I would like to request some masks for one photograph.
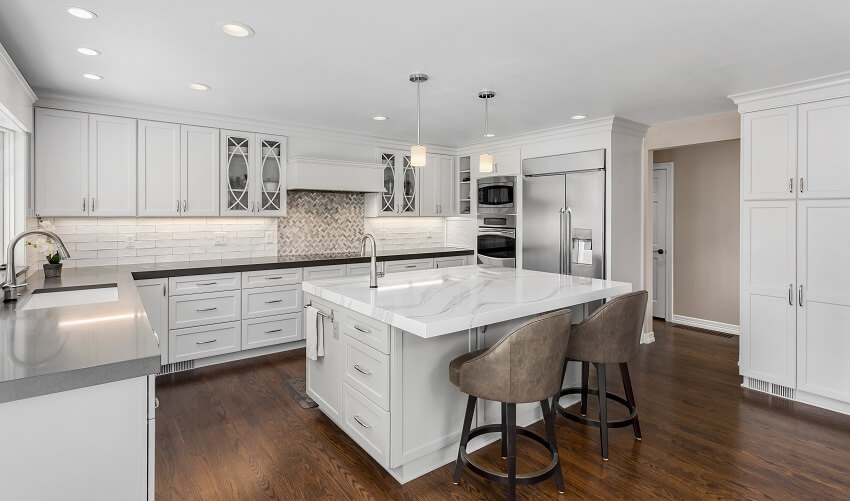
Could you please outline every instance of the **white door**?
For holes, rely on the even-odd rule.
[[[220,169],[219,154],[219,129],[184,125],[180,125],[181,141],[181,191],[180,195],[182,216],[219,216]]]
[[[255,152],[256,156],[255,163],[256,173],[254,177],[257,181],[254,185],[253,193],[254,197],[255,211],[257,215],[278,217],[286,215],[286,141],[284,137],[257,135]]]
[[[144,121],[138,121],[138,216],[171,217],[179,215],[180,185],[180,125],[171,123]]]
[[[247,132],[221,130],[221,187],[221,216],[228,216],[253,215],[254,201],[253,193],[255,152],[255,135]]]
[[[791,387],[796,387],[796,307],[794,302],[796,277],[796,201],[759,201],[742,203],[741,241],[742,251],[741,274],[741,353],[740,366],[742,375]]]
[[[799,198],[850,198],[850,98],[842,98],[801,105],[799,109],[799,173],[798,188]]]
[[[315,361],[307,359],[306,364],[306,387],[308,395],[318,403],[321,408],[339,424],[341,423],[342,399],[342,375],[341,371],[343,367],[341,343],[339,337],[339,319],[332,322],[319,315],[319,321],[324,322],[324,345],[325,355]],[[328,311],[326,307],[322,307],[323,311]],[[308,327],[304,325],[305,333]]]
[[[83,216],[88,214],[88,114],[40,108],[35,108],[35,211],[38,216]]]
[[[104,217],[136,215],[136,163],[137,159],[136,146],[137,136],[135,119],[107,116],[89,115],[89,215]]]
[[[850,200],[798,201],[797,307],[797,375],[798,389],[850,403]]]
[[[788,107],[743,114],[742,119],[741,171],[742,179],[742,196],[744,200],[785,199],[795,199],[794,191],[797,185],[796,175],[797,149],[797,107]]]
[[[669,249],[667,245],[668,239],[668,172],[668,168],[655,168],[653,172],[653,239],[652,243],[653,259],[652,263],[653,281],[652,316],[667,320],[668,282],[667,274],[671,271],[668,265]]]
[[[378,161],[383,167],[383,183],[385,191],[375,195],[376,199],[377,207],[375,212],[377,216],[392,216],[397,214],[398,210],[398,187],[397,183],[398,177],[397,172],[401,169],[400,153],[391,151],[382,151],[378,152]]]
[[[411,162],[411,158],[409,154],[399,155],[400,167],[396,172],[397,178],[396,184],[397,188],[397,192],[398,216],[420,216],[420,211],[419,190],[418,186],[420,173],[421,168],[414,167]]]

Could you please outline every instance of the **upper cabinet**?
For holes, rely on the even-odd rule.
[[[453,195],[454,178],[453,157],[444,155],[428,154],[425,167],[419,168],[419,176],[420,216],[451,216],[455,214],[454,210]]]
[[[284,216],[286,211],[285,165],[286,159],[285,138],[237,131],[227,131],[221,130],[221,215],[250,216]]]
[[[797,106],[792,106],[744,114],[742,118],[742,133],[741,156],[742,194],[743,200],[788,199],[795,199],[796,177],[797,135]]]
[[[367,216],[420,216],[418,191],[420,170],[412,166],[409,153],[405,151],[379,150],[378,155],[378,161],[383,167],[384,193],[369,195],[370,202],[367,208]]]
[[[89,115],[89,124],[89,214],[93,216],[107,217],[116,216],[136,216],[136,120],[121,117]]]
[[[186,125],[180,125],[181,141],[181,186],[180,190],[181,200],[180,215],[194,217],[219,216],[220,182],[219,129]]]
[[[818,198],[850,198],[850,98],[842,98],[806,104],[799,106],[798,113],[799,120],[798,183],[797,191],[799,198],[811,199]]]
[[[35,213],[41,216],[83,216],[88,214],[88,114],[40,108],[36,108],[35,113]]]
[[[493,172],[489,173],[483,173],[479,172],[479,154],[471,155],[470,157],[473,177],[477,178],[489,176],[502,175],[520,175],[522,170],[521,149],[509,149],[505,150],[493,151]]]

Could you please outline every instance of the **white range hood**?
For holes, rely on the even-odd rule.
[[[385,191],[383,183],[383,166],[379,164],[336,160],[297,157],[288,159],[287,170],[287,190],[329,191],[376,193],[381,193]]]

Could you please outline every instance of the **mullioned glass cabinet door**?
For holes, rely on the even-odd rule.
[[[396,160],[397,156],[393,153],[381,153],[381,162],[384,166],[383,171],[383,179],[385,192],[380,195],[380,205],[379,209],[381,214],[392,214],[397,212],[396,177]]]
[[[254,208],[251,193],[253,180],[252,171],[252,161],[253,147],[252,134],[222,133],[223,149],[222,153],[223,173],[222,215],[250,215]]]
[[[260,215],[267,216],[280,216],[285,215],[286,201],[285,178],[285,148],[283,138],[265,137],[257,136],[259,158],[257,163],[258,171],[258,180],[255,191],[256,197],[254,210]]]

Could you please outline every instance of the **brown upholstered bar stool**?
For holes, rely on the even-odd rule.
[[[567,352],[567,361],[582,361],[582,380],[580,388],[565,388],[555,396],[553,408],[572,421],[600,428],[601,452],[603,460],[608,460],[608,428],[616,428],[632,425],[636,439],[641,440],[641,433],[627,363],[632,359],[638,348],[647,305],[647,291],[639,291],[620,296],[607,302],[579,324],[573,327]],[[625,399],[607,391],[605,366],[614,363],[619,365],[626,396]],[[580,416],[570,413],[559,404],[560,396],[581,393]],[[607,399],[624,405],[629,411],[629,417],[609,422],[607,412]],[[599,421],[586,418],[588,392],[599,396]],[[598,389],[588,389],[589,363],[594,363],[597,369]]]
[[[539,482],[554,475],[559,493],[565,492],[554,428],[555,413],[548,400],[560,390],[570,332],[571,311],[566,309],[550,313],[529,321],[504,337],[488,349],[471,352],[454,359],[450,364],[450,381],[469,395],[454,476],[454,483],[459,484],[464,464],[473,472],[487,479],[508,485],[508,499],[515,499],[516,485],[528,485]],[[488,433],[502,433],[502,456],[507,458],[507,474],[494,471],[477,464],[468,457],[466,449],[469,439]],[[551,458],[549,465],[533,473],[516,475],[516,434],[528,437],[548,448]],[[547,436],[543,437],[527,429],[516,427],[516,403],[540,402]],[[502,402],[502,423],[481,426],[470,430],[477,398]]]

